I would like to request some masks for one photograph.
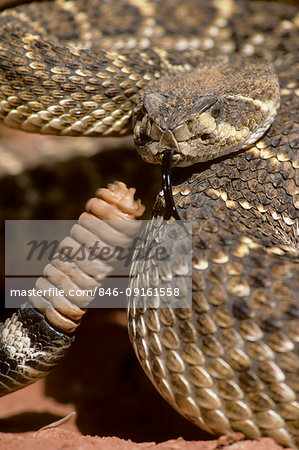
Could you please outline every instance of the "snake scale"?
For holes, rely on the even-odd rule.
[[[165,151],[173,151],[173,165],[188,166],[177,170],[172,191],[175,207],[181,219],[192,220],[192,307],[173,308],[140,307],[136,298],[129,298],[129,333],[137,355],[145,371],[158,390],[174,408],[198,426],[214,434],[242,431],[245,437],[256,439],[269,435],[282,445],[299,448],[299,420],[298,279],[298,136],[298,9],[291,2],[191,0],[181,3],[176,0],[80,1],[59,0],[27,3],[4,10],[0,16],[0,118],[7,126],[38,133],[80,136],[120,136],[133,133],[138,152],[148,162],[161,163]],[[31,382],[59,361],[73,340],[73,335],[52,325],[43,314],[31,307],[21,309],[0,328],[0,393],[4,394]],[[136,264],[134,283],[144,287],[154,268]],[[165,199],[161,192],[155,203],[153,217],[159,221],[165,216]],[[166,264],[160,282],[165,287],[173,274]]]

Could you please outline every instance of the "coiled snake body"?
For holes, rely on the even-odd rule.
[[[162,395],[180,412],[199,426],[215,434],[239,430],[248,438],[271,436],[282,445],[299,447],[298,272],[297,216],[298,212],[298,155],[296,151],[298,140],[297,32],[298,12],[294,6],[285,3],[232,1],[214,2],[188,1],[181,4],[175,0],[164,2],[138,1],[78,2],[58,0],[54,2],[32,3],[4,11],[0,17],[0,117],[6,125],[27,131],[67,135],[104,136],[134,134],[135,144],[142,157],[150,162],[159,163],[166,149],[174,150],[174,165],[191,167],[178,169],[178,182],[173,191],[175,205],[181,219],[193,220],[193,241],[192,308],[141,308],[133,297],[129,299],[129,329],[134,348],[146,372]],[[53,357],[41,368],[28,351],[24,363],[38,372],[57,362],[73,337],[57,331],[35,309],[23,310],[11,321],[22,324],[17,327],[7,323],[2,326],[2,359],[6,368],[0,377],[2,394],[14,388],[15,382],[4,384],[10,376],[22,385],[29,381],[24,366],[20,369],[14,357],[8,358],[7,335],[12,348],[16,329],[28,327],[32,342],[44,345]],[[143,287],[153,268],[137,267],[134,283]],[[160,220],[164,216],[165,204],[162,194],[154,206],[154,217]],[[166,264],[161,285],[166,286],[173,273]]]

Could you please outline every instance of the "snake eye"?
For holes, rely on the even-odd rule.
[[[216,102],[210,109],[211,116],[214,118],[218,118],[220,114],[221,110],[220,103],[218,102]]]

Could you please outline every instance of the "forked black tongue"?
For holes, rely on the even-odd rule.
[[[162,167],[162,183],[164,195],[165,203],[166,206],[164,216],[164,220],[167,220],[173,216],[176,220],[180,220],[180,217],[176,209],[174,202],[172,191],[171,170],[172,172],[172,162],[174,150],[166,150],[163,152]]]

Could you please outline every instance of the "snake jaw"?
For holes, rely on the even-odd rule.
[[[167,220],[173,217],[177,220],[180,220],[180,217],[176,209],[174,202],[172,191],[172,186],[171,173],[173,157],[175,151],[172,149],[168,149],[163,152],[162,165],[162,183],[165,201],[165,209],[164,220]]]

